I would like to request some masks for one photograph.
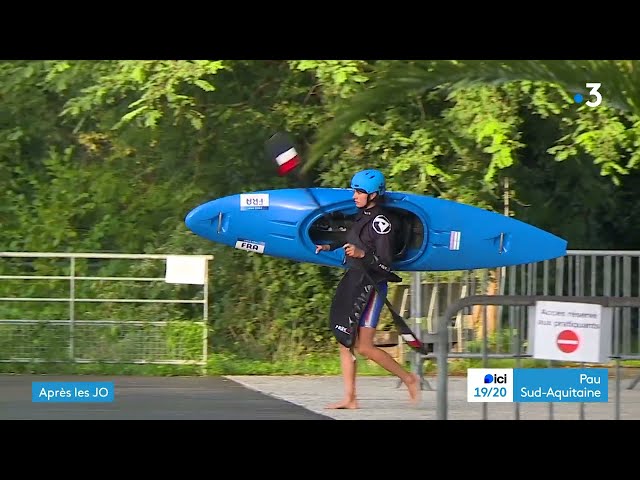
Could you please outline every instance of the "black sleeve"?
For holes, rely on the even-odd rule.
[[[371,223],[368,227],[370,228],[374,246],[374,252],[366,252],[363,259],[365,267],[370,270],[379,272],[390,273],[393,259],[394,247],[394,232],[392,223],[385,215],[378,215]]]

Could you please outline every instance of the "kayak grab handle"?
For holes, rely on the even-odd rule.
[[[217,229],[217,233],[219,234],[221,233],[222,223],[222,217],[223,213],[220,211],[218,214],[218,220]]]
[[[509,250],[511,242],[511,234],[509,233],[502,232],[499,236],[498,254],[500,254],[507,253]]]

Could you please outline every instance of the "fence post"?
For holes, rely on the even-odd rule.
[[[438,329],[436,333],[435,344],[437,356],[438,380],[436,411],[436,419],[441,420],[447,420],[448,398],[448,357],[459,358],[479,358],[484,359],[488,357],[502,358],[505,356],[487,354],[485,344],[484,352],[472,354],[467,353],[457,354],[448,352],[448,321],[458,311],[468,306],[477,305],[501,305],[526,307],[533,306],[538,301],[572,302],[596,304],[613,309],[624,307],[629,308],[640,308],[640,297],[614,297],[610,296],[590,297],[569,295],[565,296],[529,295],[499,295],[495,296],[487,295],[478,295],[459,299],[448,306],[445,312],[438,323]],[[616,376],[614,408],[615,419],[620,419],[620,378],[616,369]],[[584,419],[584,412],[581,408],[580,417]],[[614,351],[609,358],[616,358]],[[610,321],[614,322],[614,315],[611,315]]]
[[[70,289],[69,296],[69,336],[70,334],[69,343],[69,354],[71,362],[75,363],[75,257],[70,257],[70,267],[69,280],[70,284],[69,289]]]

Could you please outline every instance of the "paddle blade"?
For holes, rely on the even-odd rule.
[[[425,344],[417,338],[401,316],[393,310],[393,309],[388,303],[388,307],[391,313],[398,332],[405,342],[415,351],[425,355],[430,353],[427,345]]]
[[[300,157],[291,138],[288,134],[282,132],[278,132],[268,139],[265,144],[265,150],[268,158],[275,163],[277,169],[278,175],[283,176],[288,174],[301,164]]]

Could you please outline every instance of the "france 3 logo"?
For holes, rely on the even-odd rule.
[[[489,368],[470,368],[467,372],[467,402],[513,402],[513,369]]]
[[[602,85],[602,83],[594,82],[590,82],[585,84],[586,88],[589,89],[588,95],[594,99],[586,101],[586,105],[590,107],[595,107],[599,106],[602,102],[603,98],[601,93],[599,89]],[[573,98],[575,102],[579,104],[584,101],[585,97],[582,93],[576,93]]]

